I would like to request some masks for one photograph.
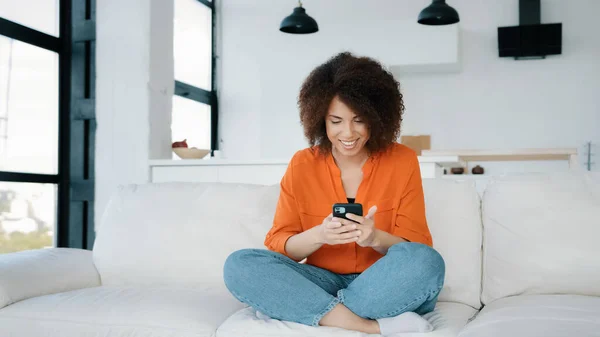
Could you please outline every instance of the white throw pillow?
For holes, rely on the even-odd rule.
[[[486,304],[503,297],[525,294],[574,294],[600,296],[600,187],[588,174],[574,173],[537,174],[498,178],[488,186],[483,198],[484,248],[484,271],[482,301]]]
[[[94,260],[104,285],[149,284],[147,285],[172,284],[181,286],[214,285],[223,283],[223,265],[228,255],[236,250],[244,248],[264,248],[264,237],[271,226],[279,192],[279,186],[214,183],[161,183],[122,187],[111,200],[98,230],[94,250]]]
[[[480,208],[480,200],[474,182],[470,181],[461,182],[443,179],[424,179],[423,183],[425,196],[427,220],[432,236],[434,247],[444,258],[446,266],[446,272],[445,283],[439,297],[440,301],[463,303],[477,309],[481,307],[480,297],[481,287],[481,254],[482,234]]]

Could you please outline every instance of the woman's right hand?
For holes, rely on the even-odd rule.
[[[340,222],[340,219],[334,218],[332,214],[324,219],[322,224],[318,226],[318,239],[320,244],[336,245],[356,242],[362,231],[356,229],[357,225],[355,224],[345,225]]]

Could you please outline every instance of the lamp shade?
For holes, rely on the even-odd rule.
[[[311,17],[307,15],[305,9],[301,6],[294,8],[293,13],[285,18],[284,18],[280,25],[280,31],[283,32],[293,34],[308,34],[317,32],[319,30],[317,22]]]
[[[425,25],[448,25],[456,23],[460,21],[458,13],[456,10],[445,3],[445,0],[433,0],[431,4],[427,7],[421,11],[418,17],[418,23]]]

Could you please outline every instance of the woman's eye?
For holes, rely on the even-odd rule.
[[[331,121],[332,124],[337,124],[341,123],[341,121]]]
[[[356,119],[355,122],[358,123],[363,123],[363,121],[362,120]]]

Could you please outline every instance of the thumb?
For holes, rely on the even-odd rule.
[[[365,218],[370,219],[372,219],[375,214],[377,210],[377,206],[373,206],[369,209],[368,213]]]

